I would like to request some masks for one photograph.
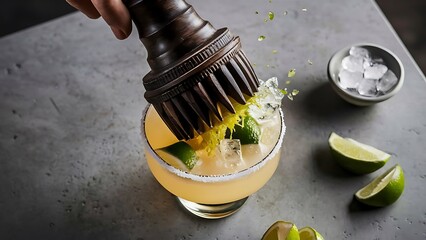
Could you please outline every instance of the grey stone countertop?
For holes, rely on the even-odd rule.
[[[189,214],[180,207],[174,197],[158,184],[148,169],[141,146],[140,129],[141,111],[147,104],[141,79],[148,71],[145,52],[134,31],[129,40],[117,41],[102,20],[90,20],[80,13],[72,14],[0,39],[0,239],[259,239],[268,227],[277,220],[293,221],[298,227],[313,226],[327,239],[426,239],[426,85],[424,77],[374,1],[330,0],[319,1],[299,0],[278,1],[239,0],[227,1],[190,0],[200,15],[218,28],[227,26],[242,39],[244,49],[260,78],[279,77],[281,86],[300,90],[294,101],[284,100],[284,107],[287,130],[281,162],[272,179],[258,192],[250,197],[243,208],[233,216],[220,220],[204,220]],[[384,46],[394,52],[404,64],[406,75],[403,89],[390,100],[371,107],[355,107],[341,100],[332,90],[327,78],[327,62],[334,52],[345,46],[361,42],[369,42]],[[331,157],[327,140],[332,131],[374,146],[392,154],[392,158],[383,168],[372,174],[356,176],[342,170]],[[402,197],[394,204],[384,208],[366,208],[353,199],[353,193],[397,162],[405,171],[406,186]],[[296,75],[287,87],[287,71],[296,68]],[[274,21],[263,22],[269,9],[276,13]],[[263,42],[256,39],[259,35],[267,36]]]

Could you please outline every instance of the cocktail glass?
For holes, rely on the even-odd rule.
[[[152,173],[157,180],[166,190],[175,195],[181,204],[190,212],[202,218],[213,219],[224,218],[238,211],[245,202],[249,196],[257,191],[267,183],[277,168],[280,159],[281,151],[281,147],[285,132],[285,126],[281,109],[278,110],[280,121],[279,134],[277,140],[273,142],[272,150],[263,158],[258,160],[256,164],[240,171],[234,173],[218,175],[204,175],[194,174],[174,167],[162,159],[154,150],[177,142],[176,138],[171,132],[158,115],[151,104],[143,111],[142,124],[142,138],[147,162]]]

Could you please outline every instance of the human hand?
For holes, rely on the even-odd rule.
[[[116,38],[121,40],[127,38],[130,34],[132,30],[132,27],[130,15],[127,9],[122,0],[66,0],[69,4],[79,10],[90,18],[95,20],[101,16],[110,27]]]

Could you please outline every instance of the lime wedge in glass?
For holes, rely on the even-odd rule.
[[[256,120],[252,117],[248,115],[246,116],[245,116],[241,124],[242,125],[235,125],[234,131],[230,134],[229,128],[227,131],[226,138],[239,139],[242,145],[243,144],[258,144],[259,142],[261,131],[259,126]]]
[[[343,138],[333,132],[330,136],[328,141],[332,153],[339,165],[340,165],[347,170],[357,174],[364,174],[373,172],[385,165],[385,163],[390,159],[390,155],[371,146],[361,143],[349,138]]]
[[[186,168],[190,170],[194,167],[198,159],[198,158],[195,151],[190,145],[185,142],[180,141],[171,145],[156,150],[160,157],[165,158],[163,159],[168,159],[167,162],[173,166],[180,169],[184,169]]]
[[[375,179],[367,185],[355,193],[355,196],[357,200],[367,205],[379,207],[383,207],[391,204],[398,200],[402,193],[403,192],[405,183],[403,170],[402,170],[401,166],[397,164]]]
[[[300,240],[324,240],[324,239],[316,230],[311,227],[307,226],[309,227],[304,227],[300,229],[299,228],[299,232]]]
[[[296,225],[290,222],[281,221],[277,221],[272,225],[269,228],[264,234],[261,240],[299,240],[299,233],[297,228]]]

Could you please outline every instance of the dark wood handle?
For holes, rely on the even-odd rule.
[[[145,47],[148,53],[148,62],[153,72],[160,72],[165,71],[175,63],[179,62],[184,56],[189,54],[205,43],[215,34],[216,30],[209,22],[201,18],[191,6],[183,0],[135,0],[126,2],[132,19],[136,26],[139,34],[139,38]]]

